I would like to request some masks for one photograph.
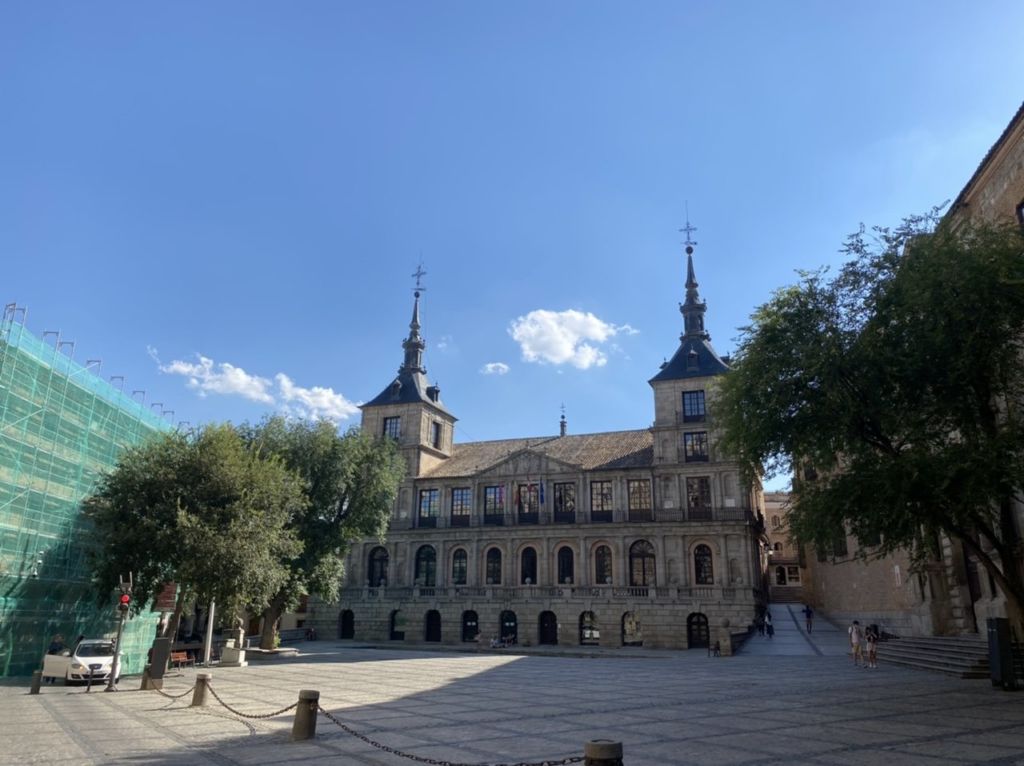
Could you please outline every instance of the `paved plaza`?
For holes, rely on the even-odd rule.
[[[247,714],[271,713],[296,701],[300,689],[319,689],[322,705],[358,732],[392,748],[459,763],[514,763],[581,755],[584,741],[600,738],[623,741],[626,766],[681,764],[860,764],[875,766],[982,763],[1024,764],[1024,694],[996,690],[986,681],[967,681],[883,664],[876,671],[853,667],[845,652],[845,632],[819,620],[809,637],[792,617],[799,607],[773,606],[775,638],[752,637],[739,657],[710,658],[705,651],[608,650],[572,657],[579,647],[552,648],[543,654],[468,653],[359,647],[328,640],[301,644],[299,657],[236,668],[213,668],[213,689],[226,703]],[[367,764],[396,766],[414,761],[373,748],[321,716],[315,741],[289,743],[293,713],[265,719],[238,719],[213,698],[207,708],[189,708],[191,694],[174,701],[153,692],[138,692],[138,679],[124,679],[117,694],[46,685],[39,696],[29,695],[26,683],[0,685],[0,764],[125,764],[148,765]],[[167,679],[166,693],[187,692],[197,672],[190,669]]]

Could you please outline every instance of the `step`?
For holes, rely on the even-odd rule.
[[[938,664],[922,660],[917,660],[885,655],[879,658],[879,664],[890,664],[941,673],[965,679],[986,679],[991,677],[987,669],[983,670],[975,668],[964,668]]]
[[[987,648],[983,650],[979,650],[961,647],[945,646],[927,646],[911,645],[898,641],[887,641],[880,644],[888,651],[895,653],[928,656],[932,655],[937,656],[959,658],[967,660],[983,659],[987,660],[988,656]]]

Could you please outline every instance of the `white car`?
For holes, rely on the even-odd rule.
[[[89,639],[80,641],[73,651],[59,655],[45,655],[44,660],[43,677],[65,678],[66,683],[87,682],[91,679],[93,683],[107,682],[111,673],[116,652],[114,641],[110,639]]]

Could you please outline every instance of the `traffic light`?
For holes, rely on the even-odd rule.
[[[124,592],[120,597],[119,609],[126,612],[129,608],[130,599],[130,595]]]

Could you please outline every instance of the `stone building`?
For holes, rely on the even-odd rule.
[[[839,622],[856,618],[865,624],[876,623],[899,635],[953,635],[977,633],[985,628],[985,618],[1006,616],[1005,599],[988,573],[965,551],[961,542],[945,537],[939,538],[940,556],[915,567],[906,552],[897,552],[882,558],[872,558],[871,541],[859,541],[853,535],[837,538],[832,550],[809,556],[803,585],[808,599]],[[1014,222],[1024,225],[1024,105],[1021,106],[952,204],[946,218],[955,225],[960,221]],[[1024,531],[1024,510],[1018,501],[1013,508],[1012,527],[1019,539]]]
[[[802,583],[804,577],[803,570],[804,564],[800,548],[791,537],[788,522],[788,505],[789,495],[785,492],[766,492],[764,496],[765,533],[766,541],[766,572],[767,588],[772,602],[797,602],[805,600]]]
[[[685,325],[675,354],[651,379],[655,417],[651,428],[570,436],[563,414],[559,435],[454,444],[455,417],[425,374],[418,291],[398,375],[361,409],[363,430],[398,442],[409,469],[395,503],[386,542],[367,540],[353,546],[340,602],[329,611],[337,615],[337,636],[362,640],[459,643],[476,639],[533,644],[680,647],[704,646],[725,617],[740,630],[750,623],[764,596],[760,536],[763,516],[760,486],[742,486],[740,466],[719,451],[718,434],[708,406],[714,395],[716,378],[729,370],[711,345],[688,244],[685,302],[679,306]],[[324,604],[318,621],[323,632],[328,624]]]

